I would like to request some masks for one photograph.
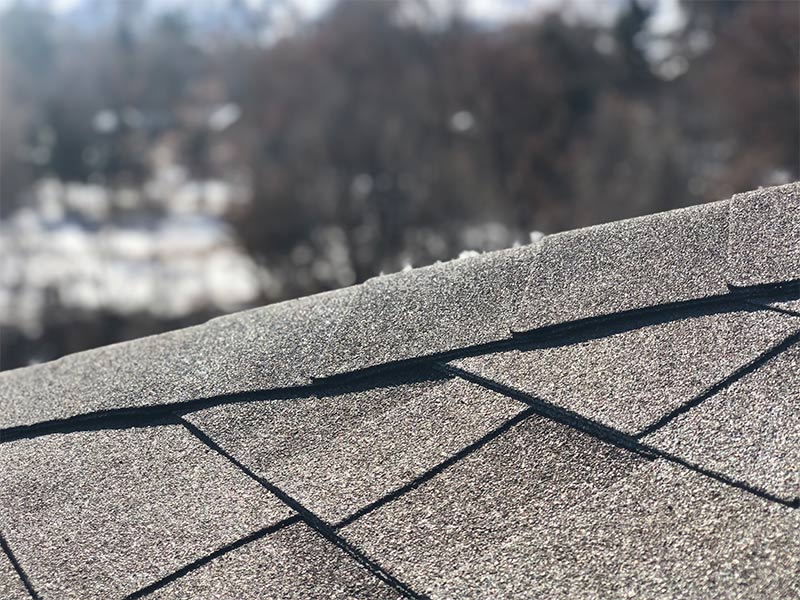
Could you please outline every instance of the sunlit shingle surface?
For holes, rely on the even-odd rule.
[[[359,286],[224,317],[193,328],[78,354],[51,363],[0,374],[0,598],[221,598],[794,598],[800,597],[800,395],[799,186],[794,184],[737,196],[733,200],[555,235],[537,244],[373,279]]]

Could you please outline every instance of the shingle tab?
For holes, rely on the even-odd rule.
[[[513,249],[483,254],[369,280],[360,289],[326,353],[325,370],[329,376],[393,362],[435,354],[509,338],[514,296],[523,285],[532,260],[538,251],[538,246],[533,245]]]
[[[1,549],[0,552],[0,598],[4,600],[30,600],[30,597],[10,560]]]
[[[747,483],[789,501],[800,497],[800,343],[795,345],[743,378],[644,439],[644,441],[684,459],[691,463]]]
[[[158,427],[91,431],[51,435],[0,444],[0,526],[19,562],[42,599],[110,599],[132,593],[216,549],[292,514],[284,504],[177,424]]]
[[[724,305],[713,310],[702,308],[663,312],[656,322],[643,317],[631,319],[626,330],[616,331],[601,324],[557,339],[497,353],[456,360],[452,364],[464,370],[513,388],[630,434],[637,434],[661,417],[707,390],[776,345],[800,328],[800,319],[741,303]]]
[[[730,220],[730,234],[728,250],[728,281],[735,286],[752,286],[776,283],[800,279],[800,182],[767,188],[736,195],[731,199]]]
[[[544,237],[541,251],[531,265],[527,287],[516,308],[512,329],[517,333],[573,321],[726,294],[725,266],[728,226],[728,202],[724,201]]]
[[[417,590],[430,594],[434,582],[443,574],[455,572],[478,557],[488,548],[502,544],[516,535],[521,530],[579,504],[648,461],[539,416],[532,416],[423,485],[342,529],[343,536],[364,550],[367,555],[379,558],[383,566]],[[462,598],[457,594],[443,597]]]
[[[183,600],[189,598],[208,598],[238,600],[279,598],[283,600],[304,600],[318,598],[333,600],[386,600],[398,598],[398,593],[370,574],[342,551],[301,522],[268,536],[242,546],[190,573],[148,596],[152,600]]]
[[[320,355],[350,299],[352,288],[287,302],[215,319],[203,325],[71,355],[56,361],[0,374],[0,428],[21,426],[117,408],[148,407],[240,392],[308,384],[317,372]]]
[[[337,521],[409,482],[524,409],[521,403],[461,380],[417,381],[382,379],[356,391],[343,391],[327,396],[221,406],[187,415],[188,419],[249,468],[294,497],[311,510],[331,522]]]
[[[545,514],[501,547],[490,547],[457,572],[445,572],[435,587],[435,598],[477,598],[662,599],[666,598],[703,599],[787,599],[800,598],[800,512],[769,502],[661,460],[642,467],[603,491],[561,512]]]

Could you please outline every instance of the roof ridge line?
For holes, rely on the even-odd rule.
[[[529,332],[514,334],[507,339],[466,347],[435,355],[416,357],[316,379],[304,385],[241,391],[168,403],[120,407],[82,413],[59,419],[53,419],[0,429],[0,444],[17,440],[32,438],[55,433],[66,433],[94,429],[109,429],[147,426],[174,413],[184,414],[221,405],[304,397],[312,395],[327,395],[332,391],[358,385],[372,377],[387,375],[416,367],[426,368],[440,362],[512,349],[537,342],[558,341],[599,325],[624,325],[636,320],[665,314],[669,311],[686,311],[707,309],[709,313],[741,303],[740,310],[777,310],[768,306],[746,302],[749,292],[743,291],[735,294],[650,307],[566,323]],[[610,332],[603,332],[602,336],[640,328],[651,324],[647,322],[630,328],[620,327]],[[777,294],[784,292],[784,286],[771,285],[771,289]],[[668,321],[676,321],[686,316],[672,316]],[[762,288],[757,297],[763,297],[765,292]]]

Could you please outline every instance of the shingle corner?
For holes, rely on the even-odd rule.
[[[359,288],[337,332],[332,337],[323,361],[326,377],[503,340],[511,338],[510,325],[515,295],[521,293],[532,261],[539,249],[539,245],[530,245],[460,259],[369,280]]]
[[[784,185],[764,188],[736,195],[731,199],[727,264],[727,274],[729,285],[736,287],[749,287],[776,284],[800,279],[800,181]]]
[[[520,333],[574,321],[723,295],[728,292],[724,271],[727,236],[728,201],[721,201],[552,235],[543,239],[541,252],[532,264],[527,287],[517,306],[511,329]]]

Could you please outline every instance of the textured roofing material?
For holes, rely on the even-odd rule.
[[[396,591],[371,575],[348,557],[342,550],[333,546],[306,525],[297,523],[238,548],[161,588],[148,597],[152,600],[184,600],[188,598],[229,598],[239,600],[285,599],[307,600],[311,598],[324,598],[332,600],[391,600],[399,597]]]
[[[792,183],[783,186],[773,187],[736,195],[731,199],[728,262],[729,282],[736,286],[752,286],[777,283],[800,279],[800,184]]]
[[[750,373],[708,399],[692,410],[680,415],[643,441],[678,456],[692,463],[748,483],[789,500],[800,497],[800,390],[800,342],[795,342],[792,346],[770,360],[760,368]]]
[[[661,417],[691,401],[800,330],[800,319],[741,303],[730,303],[709,309],[701,307],[680,311],[671,310],[662,312],[657,319],[641,317],[631,319],[622,330],[600,326],[590,327],[557,339],[535,343],[519,348],[455,360],[450,364],[633,435],[642,431]]]
[[[227,543],[294,514],[262,487],[208,449],[179,425],[166,425],[160,427],[74,432],[0,444],[0,530],[39,593],[45,598],[80,599],[120,597],[133,592]]]
[[[361,286],[326,352],[326,375],[332,375],[506,339],[510,337],[515,293],[523,285],[531,263],[535,262],[539,246],[534,245],[464,258],[411,271],[371,279]]]
[[[530,524],[502,547],[491,547],[456,572],[443,574],[432,596],[444,598],[528,598],[747,599],[753,598],[788,599],[800,597],[800,512],[753,497],[660,459],[644,466],[591,497]]]
[[[319,516],[331,522],[339,521],[416,478],[463,447],[470,444],[525,408],[520,403],[491,391],[473,386],[462,380],[412,381],[381,379],[376,387],[348,392],[339,391],[327,396],[275,401],[222,406],[186,416],[188,420],[201,429],[238,460],[294,497]]]
[[[433,585],[442,573],[451,573],[465,566],[488,549],[503,544],[519,531],[584,501],[647,462],[642,458],[536,415],[531,416],[428,482],[344,528],[342,534],[369,554],[381,557],[382,564],[422,593],[432,594]]]
[[[30,597],[22,581],[18,575],[11,561],[3,551],[0,551],[0,598],[7,600],[28,600]]]
[[[350,290],[346,289],[333,293],[326,293],[214,319],[203,325],[67,356],[58,360],[24,369],[0,373],[0,428],[9,428],[119,408],[138,408],[183,402],[235,393],[308,384],[319,371],[317,365],[340,314],[349,301]]]
[[[683,301],[701,299],[726,294],[725,262],[728,230],[728,202],[720,202],[552,235],[544,238],[541,251],[531,266],[527,287],[517,306],[512,329],[521,332],[559,324]]]
[[[551,236],[540,244],[460,260],[369,281],[360,286],[225,317],[190,329],[66,357],[54,362],[0,375],[0,599],[141,598],[737,598],[748,599],[800,598],[800,396],[800,321],[795,218],[800,189],[795,185],[735,197],[729,201]]]

